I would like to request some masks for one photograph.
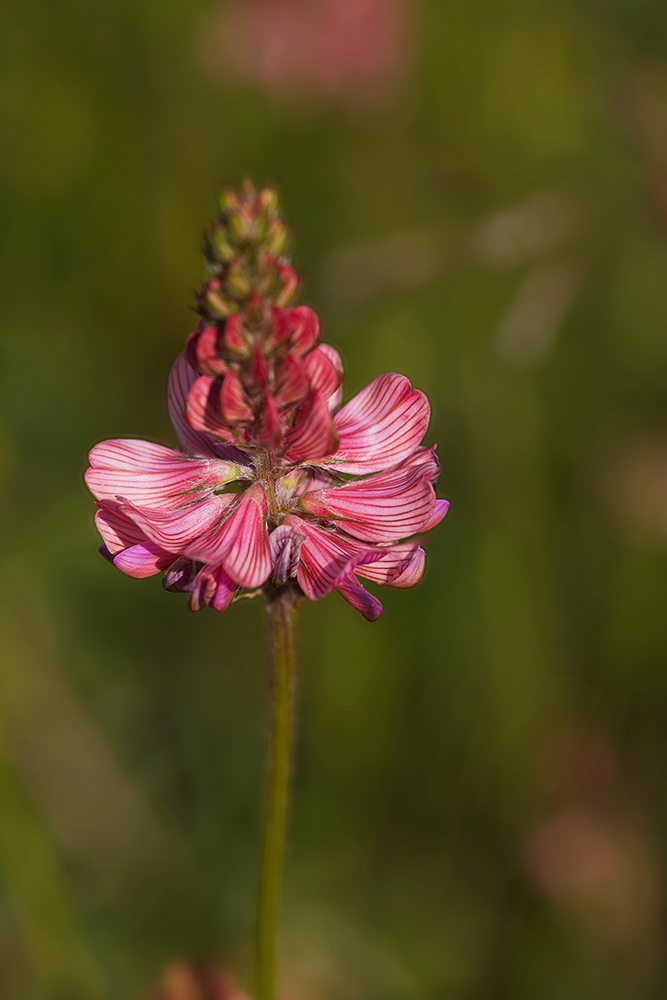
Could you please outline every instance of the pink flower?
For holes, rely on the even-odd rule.
[[[164,587],[187,592],[193,611],[205,605],[224,611],[239,589],[282,585],[293,579],[308,598],[316,601],[335,589],[370,621],[379,618],[382,604],[361,585],[359,578],[396,587],[412,587],[422,576],[425,552],[409,536],[432,529],[445,515],[448,503],[436,499],[433,485],[439,470],[434,449],[419,447],[431,413],[425,396],[400,375],[382,374],[339,410],[338,378],[330,374],[343,372],[339,354],[326,344],[308,351],[301,365],[313,380],[297,393],[299,378],[287,372],[275,397],[308,394],[288,432],[282,426],[279,405],[275,405],[274,449],[258,448],[251,434],[252,402],[241,401],[234,389],[224,421],[220,399],[229,377],[199,376],[184,351],[173,366],[169,388],[169,409],[178,435],[188,454],[140,440],[110,440],[93,447],[85,480],[100,505],[95,520],[105,543],[104,552],[127,575],[142,578],[165,572]],[[217,389],[218,409],[209,402]]]
[[[267,189],[258,193],[248,183],[241,195],[224,191],[206,244],[210,275],[197,296],[201,321],[171,371],[168,397],[172,421],[185,453],[142,441],[112,439],[92,448],[86,482],[98,502],[97,525],[104,541],[103,551],[122,572],[141,579],[164,571],[164,587],[188,593],[192,611],[206,605],[222,612],[241,589],[295,586],[314,601],[335,589],[370,621],[378,618],[382,605],[359,583],[360,578],[396,587],[414,586],[423,574],[424,552],[410,536],[432,529],[446,515],[447,501],[435,499],[434,483],[439,471],[434,449],[421,446],[430,414],[428,400],[401,375],[382,374],[341,409],[343,368],[338,352],[319,341],[319,320],[308,306],[286,307],[296,288],[296,275],[283,254],[287,235],[278,215],[276,194]]]

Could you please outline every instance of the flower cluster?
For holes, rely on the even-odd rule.
[[[123,573],[140,578],[163,572],[165,589],[188,592],[192,611],[206,605],[222,612],[240,590],[296,586],[313,601],[335,589],[371,622],[381,615],[381,603],[362,586],[358,577],[396,587],[412,587],[422,576],[425,553],[409,536],[432,529],[446,515],[447,502],[435,498],[434,483],[440,471],[434,449],[420,446],[431,414],[427,398],[399,374],[382,374],[341,408],[343,363],[334,348],[319,341],[319,320],[308,306],[289,306],[298,281],[285,256],[286,234],[272,190],[257,192],[249,184],[241,195],[225,193],[205,244],[210,273],[197,298],[201,320],[172,369],[168,392],[170,415],[185,453],[140,440],[109,440],[92,448],[86,480],[99,505],[95,521],[104,540],[103,551]]]

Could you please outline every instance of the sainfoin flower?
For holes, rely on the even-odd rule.
[[[103,551],[126,575],[141,578],[163,573],[166,589],[187,592],[192,611],[206,605],[222,612],[241,591],[296,585],[308,599],[319,600],[334,589],[372,622],[382,613],[381,603],[362,586],[361,579],[400,588],[414,586],[422,576],[426,555],[413,535],[430,530],[445,516],[448,504],[433,491],[439,468],[434,448],[421,446],[431,413],[426,397],[399,374],[382,374],[341,407],[342,363],[337,351],[319,341],[319,323],[312,309],[285,305],[295,285],[294,273],[279,255],[264,253],[273,210],[262,207],[269,195],[248,191],[223,211],[214,234],[235,235],[238,246],[224,247],[200,296],[201,322],[172,368],[168,393],[170,414],[183,451],[139,440],[109,440],[93,447],[85,481],[99,504],[96,522],[104,541]]]

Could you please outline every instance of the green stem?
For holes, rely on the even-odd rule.
[[[256,1000],[275,1000],[278,932],[283,876],[289,800],[296,677],[295,636],[294,621],[297,598],[292,590],[284,588],[269,595],[267,602],[271,631],[272,659],[272,709],[268,775],[262,849],[260,868],[256,940]]]

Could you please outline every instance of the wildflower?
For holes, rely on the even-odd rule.
[[[95,519],[104,541],[103,552],[127,575],[142,578],[163,572],[165,589],[187,592],[192,611],[207,605],[222,612],[240,591],[296,585],[310,600],[318,600],[334,589],[372,622],[382,613],[381,603],[362,586],[360,578],[395,587],[412,587],[423,575],[425,551],[409,536],[432,529],[445,515],[448,502],[435,499],[434,483],[440,471],[434,449],[421,446],[431,412],[426,397],[399,374],[382,374],[341,408],[342,361],[333,347],[319,342],[319,321],[308,307],[287,307],[297,281],[281,252],[285,241],[272,193],[247,189],[242,197],[228,195],[207,242],[212,275],[198,296],[202,320],[172,368],[169,384],[169,412],[185,453],[143,441],[114,439],[93,447],[85,480],[100,505]]]

